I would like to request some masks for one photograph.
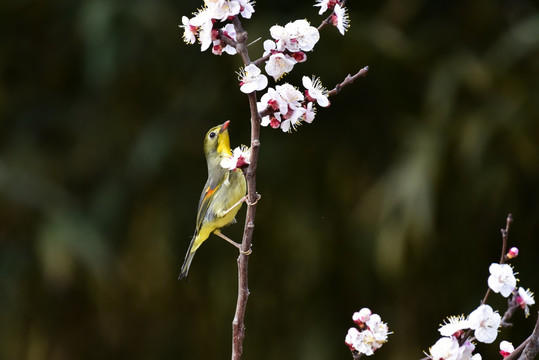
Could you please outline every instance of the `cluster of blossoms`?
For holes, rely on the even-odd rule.
[[[495,340],[501,321],[501,316],[488,305],[482,304],[467,317],[461,316],[449,317],[445,324],[440,327],[439,331],[442,336],[429,350],[430,352],[429,357],[436,360],[445,360],[449,359],[460,360],[481,360],[481,354],[472,354],[476,347],[469,338],[464,338],[467,329],[474,330],[474,336],[478,341],[486,343],[491,343]]]
[[[250,157],[251,155],[250,148],[244,145],[239,145],[241,146],[235,148],[230,156],[223,158],[220,163],[220,166],[226,169],[231,170],[241,169],[245,167],[250,164]]]
[[[475,349],[472,339],[467,337],[467,330],[473,330],[475,339],[480,342],[490,344],[496,340],[503,318],[487,304],[482,304],[467,316],[457,316],[449,317],[445,324],[440,327],[439,331],[442,336],[429,350],[429,358],[436,360],[481,360],[481,354],[472,354]],[[513,269],[509,264],[492,263],[489,268],[490,275],[488,279],[488,286],[493,292],[498,293],[507,298],[512,294],[516,305],[524,310],[526,318],[529,314],[529,306],[535,303],[532,292],[521,287],[516,291],[516,280]],[[504,358],[514,351],[512,344],[503,340],[500,344],[500,352]],[[518,248],[512,248],[505,257],[511,259],[518,255]]]
[[[228,24],[221,28],[216,28],[216,23],[223,22],[229,20],[235,16],[240,15],[245,18],[250,18],[254,12],[253,3],[249,0],[204,0],[204,7],[200,10],[191,18],[184,16],[182,18],[182,25],[178,26],[184,30],[183,39],[188,44],[193,44],[198,40],[201,45],[201,51],[206,51],[211,45],[213,54],[220,55],[224,52],[232,55],[236,54],[236,48],[226,44],[219,36],[220,32],[223,36],[236,41],[236,32],[232,24]]]
[[[270,33],[273,40],[266,40],[264,43],[264,57],[269,56],[265,66],[266,73],[270,76],[277,80],[292,70],[295,64],[306,61],[307,57],[305,53],[313,50],[315,44],[319,41],[320,37],[318,29],[310,25],[308,21],[304,19],[300,19],[289,23],[284,26],[275,25],[270,28]]]
[[[265,126],[269,125],[273,128],[281,128],[283,132],[287,132],[304,122],[311,123],[314,119],[316,111],[315,103],[323,107],[327,107],[330,103],[327,96],[327,91],[322,85],[318,78],[311,78],[304,76],[302,82],[305,89],[304,94],[295,87],[288,83],[281,85],[276,85],[275,89],[270,87],[257,104],[259,112],[269,109],[272,113],[263,117],[260,125]]]
[[[224,53],[232,55],[237,53],[235,45],[237,35],[235,26],[229,22],[236,17],[251,18],[254,9],[252,0],[204,0],[204,7],[190,17],[182,17],[183,40],[189,44],[200,43],[202,52],[212,47],[212,52],[217,55]],[[329,106],[328,93],[318,78],[303,77],[303,85],[306,90],[302,93],[295,87],[287,83],[270,88],[261,98],[258,107],[259,111],[265,111],[262,118],[262,125],[281,129],[286,133],[303,122],[311,123],[314,119],[316,112],[315,104],[324,107]],[[298,19],[283,26],[275,25],[270,28],[271,39],[266,40],[263,45],[264,52],[260,62],[265,61],[264,71],[276,81],[292,70],[295,64],[307,61],[306,52],[312,51],[320,38],[319,30],[304,19]],[[238,74],[241,92],[248,94],[266,89],[268,85],[268,79],[254,62],[240,69]],[[349,25],[348,13],[341,0],[316,0],[315,6],[320,8],[319,15],[329,10],[332,12],[328,23],[334,24],[343,36]]]
[[[331,18],[331,22],[339,31],[343,35],[348,30],[349,24],[349,18],[347,10],[343,5],[342,7],[342,1],[336,0],[317,0],[317,2],[314,6],[320,7],[319,14],[321,15],[329,9],[333,11]]]
[[[377,314],[372,314],[371,310],[367,308],[363,308],[358,312],[354,313],[352,318],[353,320],[359,328],[353,327],[349,329],[344,342],[348,345],[351,351],[355,351],[369,356],[373,354],[375,350],[379,349],[387,340],[389,332],[387,324],[381,321],[381,317]]]

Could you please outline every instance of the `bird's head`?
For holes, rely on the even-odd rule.
[[[205,154],[208,159],[219,158],[225,156],[231,156],[230,141],[229,139],[228,128],[230,121],[227,121],[222,124],[214,127],[210,129],[206,135],[204,142],[204,150]]]

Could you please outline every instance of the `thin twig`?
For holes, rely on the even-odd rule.
[[[366,76],[369,68],[366,66],[353,76],[349,75],[344,79],[344,81],[336,85],[334,89],[330,90],[327,94],[328,97],[333,96],[339,93],[344,86],[351,84],[355,80],[360,77]],[[266,116],[274,114],[277,111],[272,108],[269,104],[264,110],[260,111],[259,115],[261,119]]]
[[[336,85],[334,89],[330,90],[327,94],[328,97],[333,96],[339,93],[343,87],[352,83],[358,78],[366,76],[369,69],[369,68],[370,67],[366,66],[365,67],[358,71],[355,75],[351,76],[352,75],[348,74],[344,81],[339,84]]]
[[[514,290],[512,296],[508,298],[508,306],[501,320],[501,327],[504,328],[513,326],[513,324],[509,322],[514,313],[520,306],[517,301],[517,299],[518,295],[516,290]]]
[[[501,229],[502,237],[502,247],[500,260],[499,264],[504,264],[506,260],[506,251],[509,232],[510,225],[513,221],[512,214],[508,214],[506,221],[506,225],[505,229]],[[490,287],[489,287],[486,292],[481,304],[485,304],[491,292]]]
[[[505,229],[501,229],[502,237],[502,250],[500,260],[500,264],[503,264],[506,260],[506,251],[508,238],[509,230],[510,226],[513,221],[512,214],[508,214],[506,221],[506,225]]]

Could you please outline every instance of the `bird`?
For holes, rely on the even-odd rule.
[[[208,131],[204,140],[204,149],[208,170],[208,178],[204,187],[199,201],[197,215],[195,231],[186,254],[178,279],[187,278],[189,269],[195,253],[202,243],[213,233],[221,237],[235,246],[242,252],[240,245],[221,233],[221,228],[235,222],[235,217],[246,197],[247,187],[245,177],[242,170],[238,168],[231,170],[221,167],[222,159],[232,156],[229,137],[228,128],[230,121],[226,121],[222,124],[214,127]]]

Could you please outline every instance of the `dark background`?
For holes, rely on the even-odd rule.
[[[537,265],[539,226],[539,15],[537,3],[525,0],[419,1],[349,1],[351,28],[344,37],[328,26],[305,64],[299,64],[285,80],[300,86],[301,76],[317,74],[328,88],[369,64],[369,76],[345,88],[328,109],[320,108],[313,124],[302,126],[292,135],[263,127],[258,176],[259,201],[249,273],[251,294],[246,319],[245,359],[351,359],[344,341],[354,311],[366,306],[382,316],[394,333],[375,357],[383,359],[418,359],[439,337],[437,329],[445,316],[472,312],[486,291],[489,264],[500,257],[501,229],[510,211],[515,218],[509,241],[522,251],[513,263],[524,288],[539,289]],[[241,64],[239,56],[217,56],[181,42],[180,20],[202,6],[202,1],[23,0],[0,3],[0,354],[0,359],[228,359],[231,351],[231,327],[237,292],[236,249],[213,235],[196,254],[188,283],[176,279],[194,228],[198,199],[207,175],[201,141],[209,128],[230,118],[231,146],[250,143],[247,97],[239,91],[236,72]],[[316,26],[322,19],[311,1],[257,1],[253,19],[243,21],[251,39],[263,38],[250,47],[251,58],[259,57],[270,26],[306,17]],[[519,344],[530,333],[538,313],[535,307],[527,320],[517,311],[514,328],[502,331],[494,345],[477,347],[486,359],[496,358],[500,339]],[[242,209],[237,224],[225,230],[228,236],[240,241],[245,213]],[[495,293],[488,302],[503,313],[506,300]]]

